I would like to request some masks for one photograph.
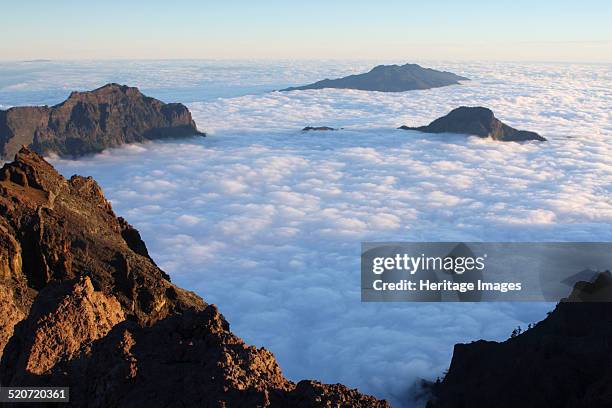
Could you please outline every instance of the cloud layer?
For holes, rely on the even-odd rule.
[[[481,338],[505,339],[514,327],[542,319],[551,304],[360,304],[359,251],[362,240],[602,241],[612,239],[612,174],[609,67],[495,64],[467,64],[454,71],[475,79],[467,85],[398,94],[334,90],[260,94],[190,103],[198,125],[211,134],[206,138],[128,146],[76,161],[52,160],[66,176],[76,173],[95,176],[118,212],[140,230],[154,258],[177,284],[195,290],[208,301],[218,304],[237,334],[249,342],[271,348],[290,379],[318,378],[326,382],[341,382],[400,404],[407,404],[406,392],[416,378],[435,378],[448,367],[453,344]],[[428,135],[393,129],[402,124],[421,125],[461,104],[489,106],[505,123],[546,135],[550,143],[501,143],[455,135]],[[302,133],[298,130],[307,125],[343,126],[343,131]],[[229,86],[246,79],[229,79]]]

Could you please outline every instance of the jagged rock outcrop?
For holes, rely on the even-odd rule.
[[[169,406],[202,407],[388,407],[387,403],[339,385],[326,385],[313,381],[291,382],[284,377],[273,355],[265,349],[249,346],[231,332],[228,323],[214,305],[209,305],[196,295],[172,284],[168,276],[153,262],[138,232],[124,220],[117,217],[94,179],[75,176],[67,181],[36,153],[22,147],[13,163],[5,164],[0,171],[0,339],[0,383],[4,386],[70,386],[71,407],[163,407]]]
[[[459,84],[460,81],[469,79],[450,72],[436,70],[428,68],[424,68],[417,64],[406,64],[404,65],[380,65],[375,67],[367,73],[359,74],[336,79],[327,79],[307,85],[287,88],[280,91],[288,91],[331,88],[348,89],[387,92],[401,92],[413,90],[421,90]]]
[[[180,103],[164,103],[156,99],[143,95],[137,88],[113,84],[108,84],[100,88],[87,92],[72,92],[66,101],[51,107],[15,107],[4,111],[0,110],[0,159],[11,159],[23,144],[40,154],[55,153],[59,155],[72,157],[99,152],[109,147],[114,147],[123,144],[166,138],[200,135],[188,109]]]
[[[13,375],[12,382],[27,382],[29,375],[43,375],[64,360],[70,360],[82,352],[82,347],[88,347],[96,340],[103,337],[117,324],[125,320],[125,316],[119,303],[113,295],[107,295],[100,291],[95,291],[89,276],[84,276],[72,282],[54,283],[47,285],[36,298],[27,318],[17,329],[15,335],[21,341],[11,343],[11,347],[7,348],[7,352],[12,355],[11,362],[6,368]]]
[[[415,130],[428,133],[453,133],[473,135],[484,137],[489,137],[495,140],[502,141],[527,141],[531,140],[542,141],[546,141],[546,139],[535,132],[518,130],[506,125],[496,118],[490,109],[483,107],[467,107],[463,106],[453,110],[447,115],[435,120],[426,126],[414,127],[402,126],[398,129],[409,130]]]
[[[572,291],[568,297],[561,301],[568,302],[612,302],[612,275],[609,271],[607,272],[595,274],[589,281],[578,281],[574,286]]]
[[[0,234],[3,238],[0,248],[0,292],[11,300],[17,314],[28,314],[32,303],[40,291],[51,283],[66,282],[86,275],[90,276],[93,287],[115,297],[129,317],[140,324],[148,325],[173,313],[192,309],[203,310],[206,304],[194,294],[183,290],[171,284],[166,274],[156,266],[147,254],[137,232],[124,220],[117,218],[99,186],[91,177],[74,176],[68,181],[37,154],[24,148],[17,154],[14,162],[4,165],[0,171]]]
[[[455,346],[450,367],[443,380],[433,385],[433,397],[428,404],[428,408],[484,408],[495,407],[502,408],[527,407],[592,408],[612,406],[612,324],[612,277],[608,271],[600,274],[593,282],[578,282],[570,296],[560,302],[549,316],[534,327],[501,343],[481,340],[468,344],[459,344]]]

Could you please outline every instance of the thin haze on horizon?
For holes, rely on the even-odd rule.
[[[354,0],[321,1],[317,0],[302,3],[274,0],[256,2],[239,0],[223,2],[189,0],[172,3],[158,0],[129,2],[113,0],[94,3],[70,0],[53,1],[4,2],[0,16],[0,60],[56,59],[310,59],[364,59],[423,60],[430,59],[601,62],[612,62],[612,6],[605,0],[566,1],[486,0],[459,1],[443,0],[424,2],[388,0],[379,2]]]

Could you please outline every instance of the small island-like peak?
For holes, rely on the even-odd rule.
[[[406,64],[404,65],[378,65],[366,73],[348,76],[336,79],[325,79],[308,85],[285,88],[280,91],[288,91],[318,89],[332,88],[387,92],[401,92],[413,90],[421,90],[459,84],[461,81],[469,79],[450,72],[436,70],[422,67],[417,64]]]
[[[515,129],[505,124],[495,117],[492,110],[484,107],[467,107],[463,106],[453,110],[448,114],[435,120],[426,126],[415,127],[401,126],[400,129],[407,130],[414,130],[427,133],[452,133],[473,135],[481,137],[489,137],[495,140],[502,141],[546,141],[545,138],[534,132]]]

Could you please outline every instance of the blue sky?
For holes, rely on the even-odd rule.
[[[36,59],[181,58],[272,58],[308,59],[325,58],[534,60],[594,62],[612,60],[612,6],[609,1],[589,0],[579,1],[490,1],[368,1],[352,0],[294,2],[286,1],[117,1],[91,2],[62,0],[17,2],[0,0],[0,59]]]

